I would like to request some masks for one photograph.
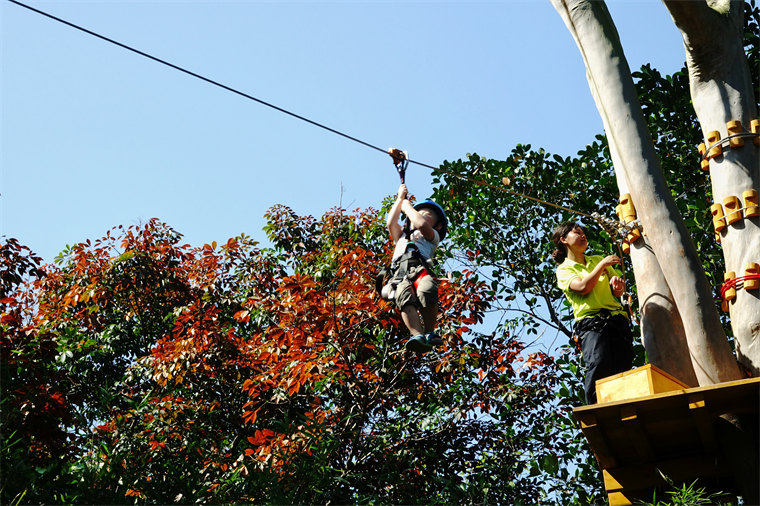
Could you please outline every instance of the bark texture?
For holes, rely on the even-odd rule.
[[[675,1],[669,0],[665,3],[682,35],[685,50],[692,100],[706,140],[710,131],[718,131],[724,140],[728,135],[727,122],[734,120],[740,121],[745,132],[749,129],[750,121],[759,117],[752,88],[752,79],[742,43],[743,17],[743,1]],[[727,197],[736,196],[741,200],[744,190],[760,190],[760,149],[749,137],[740,148],[723,147],[721,155],[710,160],[710,172],[714,201],[722,204]],[[760,290],[748,290],[738,289],[736,298],[729,306],[738,359],[755,376],[760,375]],[[727,226],[722,232],[721,240],[727,272],[735,272],[737,276],[743,276],[747,263],[760,263],[760,217],[745,218]]]
[[[610,140],[616,147],[622,166],[616,167],[629,189],[639,217],[682,319],[695,374],[700,385],[705,385],[739,379],[741,375],[729,344],[723,331],[708,282],[690,237],[667,186],[643,116],[631,75],[615,28],[605,4],[597,1],[583,0],[551,0],[579,46],[587,71],[587,77]],[[660,329],[656,329],[654,339],[660,339]]]

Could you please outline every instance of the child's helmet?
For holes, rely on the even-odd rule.
[[[447,231],[448,223],[446,215],[442,207],[438,204],[432,200],[428,199],[417,203],[412,207],[417,210],[425,208],[431,209],[437,213],[439,217],[439,223],[441,224],[441,228],[438,232],[441,240],[445,238]]]

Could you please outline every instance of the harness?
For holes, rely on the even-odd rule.
[[[435,273],[432,267],[432,261],[428,260],[420,253],[418,248],[413,242],[409,242],[405,252],[391,264],[391,281],[396,281],[396,284],[406,277],[413,284],[416,290],[421,279],[429,275],[435,277]],[[421,271],[414,268],[423,267]]]
[[[405,279],[409,280],[416,291],[421,280],[428,276],[437,277],[434,270],[432,260],[427,259],[420,253],[418,248],[411,240],[407,245],[405,252],[399,257],[394,260],[388,269],[383,269],[378,275],[375,282],[375,288],[382,298],[386,300],[394,300],[396,287]]]

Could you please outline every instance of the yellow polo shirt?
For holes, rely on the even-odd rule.
[[[601,255],[586,255],[586,265],[578,263],[567,258],[558,267],[556,272],[558,284],[572,306],[576,321],[593,315],[601,309],[607,309],[613,314],[626,314],[625,310],[613,294],[609,284],[611,277],[621,275],[611,267],[607,267],[590,293],[584,295],[570,289],[569,285],[574,278],[585,278],[601,261],[605,257]]]

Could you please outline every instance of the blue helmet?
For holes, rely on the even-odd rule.
[[[417,203],[413,207],[417,210],[425,208],[431,209],[437,213],[439,217],[439,223],[441,224],[441,228],[438,232],[441,240],[445,238],[447,231],[448,223],[446,215],[442,207],[438,204],[432,200],[428,199]]]

